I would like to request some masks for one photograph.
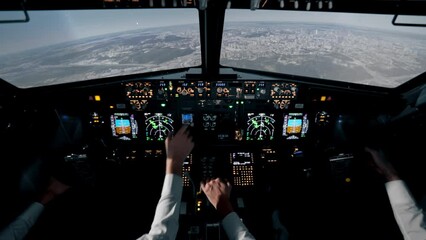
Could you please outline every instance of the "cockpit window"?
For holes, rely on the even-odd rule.
[[[226,11],[221,56],[221,65],[226,66],[303,76],[391,88],[397,87],[424,72],[426,64],[426,28],[418,27],[396,26],[392,24],[393,15],[383,15],[347,13],[265,10],[252,11],[248,10],[229,9]]]
[[[198,13],[197,9],[116,9],[112,10],[81,10],[59,11],[29,11],[30,22],[20,23],[0,24],[0,78],[20,88],[28,88],[109,77],[123,75],[197,66],[201,65],[200,35],[199,30]],[[1,18],[16,18],[13,12],[0,12]]]

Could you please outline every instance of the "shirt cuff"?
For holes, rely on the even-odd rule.
[[[412,197],[411,193],[403,180],[396,180],[385,183],[385,185],[389,198],[391,205],[410,204],[415,204],[414,198]]]
[[[19,216],[20,219],[24,219],[33,224],[35,223],[43,211],[44,210],[44,206],[40,203],[38,202],[34,202],[28,207],[26,211],[24,211],[22,215]]]
[[[231,239],[239,239],[240,234],[244,234],[248,231],[236,212],[232,212],[225,216],[222,220],[222,225],[230,240]]]

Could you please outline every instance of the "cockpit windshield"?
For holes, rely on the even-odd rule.
[[[329,80],[388,88],[395,88],[425,72],[426,60],[426,28],[418,27],[397,26],[392,24],[393,15],[383,14],[368,14],[339,12],[297,11],[235,9],[226,9],[223,31],[221,49],[202,47],[201,42],[205,33],[200,34],[200,30],[205,29],[200,22],[199,10],[195,8],[158,8],[150,9],[57,10],[49,11],[35,10],[29,11],[30,21],[23,23],[0,24],[0,78],[20,88],[28,88],[134,74],[193,67],[202,67],[202,48],[206,51],[220,51],[220,66],[305,77],[315,80]],[[14,18],[15,11],[1,11],[0,19]],[[204,53],[207,57],[213,53]]]
[[[393,15],[322,12],[308,12],[271,10],[227,9],[225,19],[221,56],[221,64],[226,66],[311,77],[319,79],[327,79],[390,88],[396,87],[410,80],[425,71],[426,61],[426,28],[399,26],[392,25]]]
[[[201,64],[201,57],[198,9],[113,9],[106,10],[29,11],[30,22],[25,23],[0,24],[0,77],[14,85],[21,88],[27,88],[131,74],[198,66]],[[1,12],[2,18],[13,18],[16,12]]]

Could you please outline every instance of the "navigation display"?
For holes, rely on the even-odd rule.
[[[267,114],[265,113],[247,113],[247,117],[246,140],[250,141],[255,140],[261,141],[264,140],[273,140],[274,136],[275,128],[274,124],[275,124],[274,114],[272,113]]]
[[[149,141],[164,141],[167,137],[168,136],[169,132],[173,132],[174,128],[173,124],[174,122],[173,118],[171,113],[144,113],[145,121],[145,126],[146,140]]]

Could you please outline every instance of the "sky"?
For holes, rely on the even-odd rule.
[[[196,8],[186,9],[178,9],[128,9],[94,10],[48,11],[29,11],[30,22],[24,23],[18,23],[0,24],[0,55],[6,54],[83,38],[116,32],[157,27],[198,23],[198,12]],[[248,9],[229,9],[226,15],[225,21],[253,21],[257,19],[264,21],[287,21],[325,23],[337,23],[365,27],[376,27],[380,29],[396,30],[403,32],[414,32],[426,35],[426,28],[414,27],[396,27],[391,24],[392,15],[376,15],[317,12],[271,10],[273,11],[258,10],[252,11]],[[10,12],[0,11],[0,20],[23,17],[23,12]]]
[[[157,27],[198,23],[198,11],[194,9],[129,9],[125,10],[119,9],[111,10],[85,10],[63,11],[29,11],[30,22],[24,23],[18,23],[0,24],[0,55],[29,49],[83,38],[116,32]],[[0,11],[0,19],[16,19],[24,15],[20,12],[9,13]]]

